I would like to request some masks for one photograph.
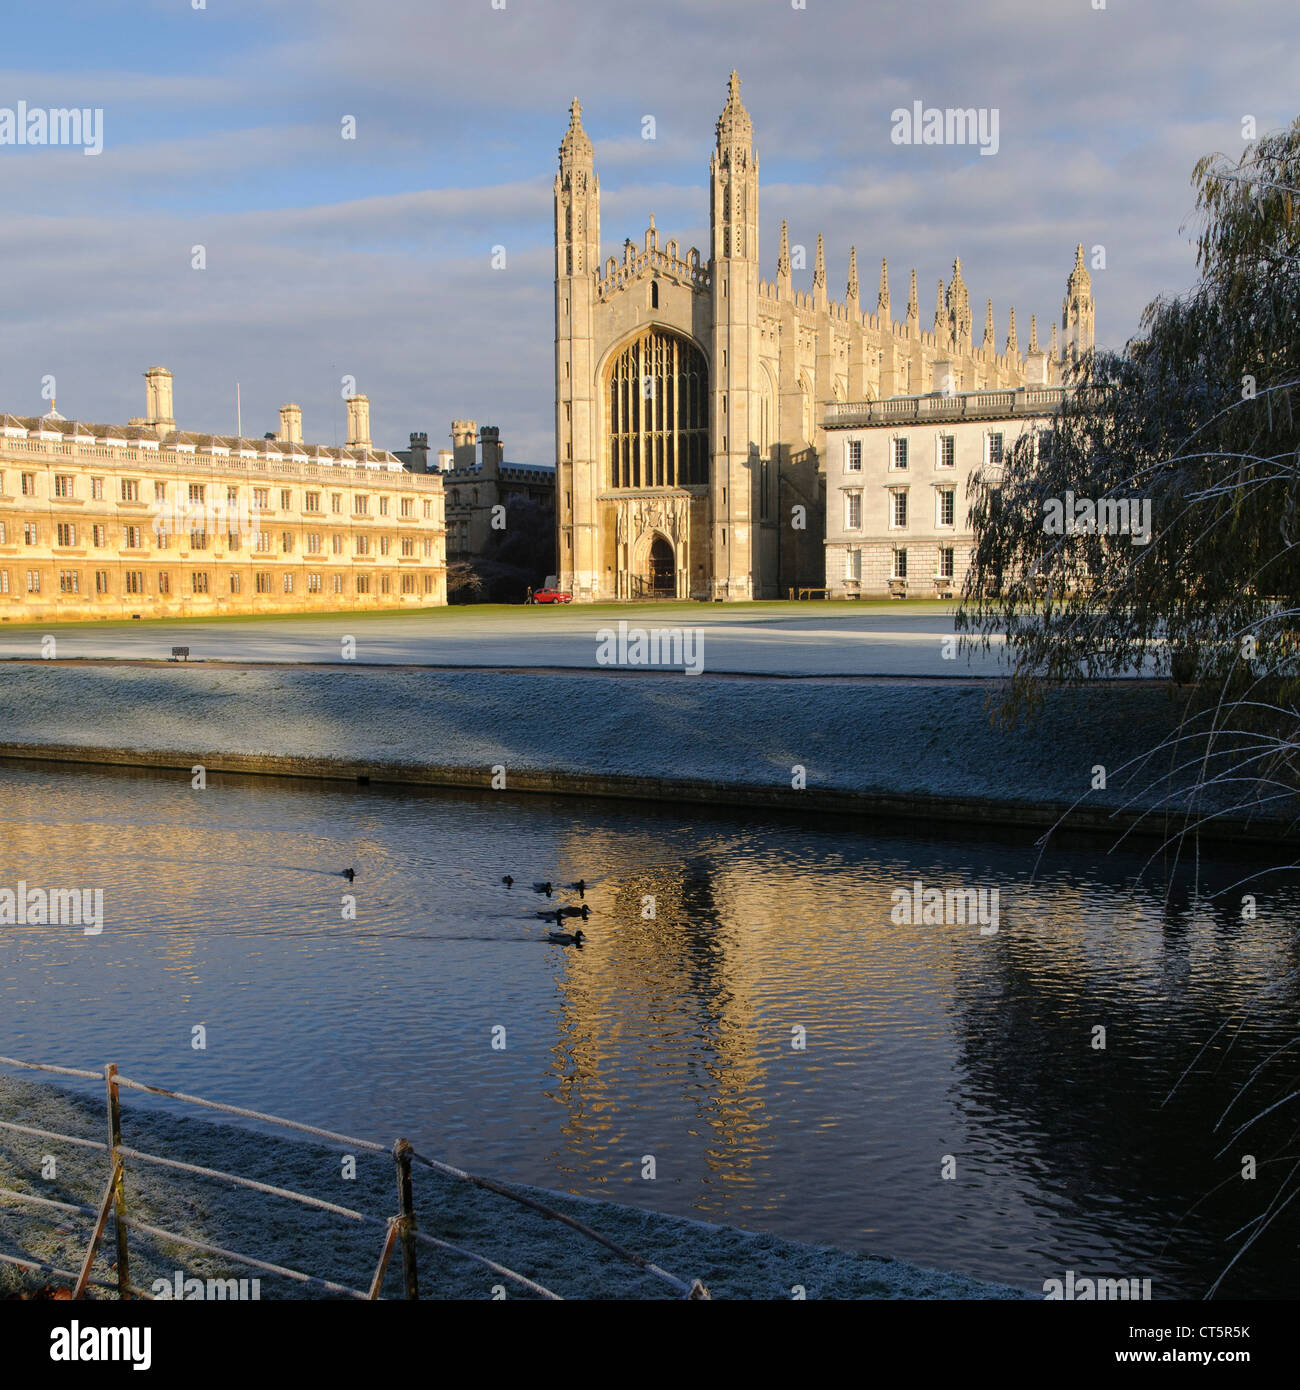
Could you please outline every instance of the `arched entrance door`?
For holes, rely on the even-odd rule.
[[[656,536],[651,544],[648,555],[647,587],[650,593],[657,597],[673,597],[675,593],[675,573],[673,549],[667,539],[662,536]]]

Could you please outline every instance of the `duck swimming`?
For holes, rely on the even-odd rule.
[[[552,894],[552,884],[550,881],[533,883],[533,888],[535,892],[544,893],[549,899]]]
[[[555,944],[566,945],[574,945],[581,948],[584,937],[583,930],[579,929],[574,933],[552,932],[548,934],[548,941]]]
[[[342,876],[346,878],[349,882],[355,880],[355,870],[350,867],[342,871]]]
[[[501,881],[507,888],[511,888],[515,879],[510,875],[508,874],[503,876]]]
[[[580,907],[566,906],[557,909],[557,921],[563,917],[581,917],[584,921],[587,920],[590,914],[590,907],[584,902]]]
[[[579,892],[580,897],[585,897],[585,891],[586,883],[585,879],[580,879],[568,886]]]

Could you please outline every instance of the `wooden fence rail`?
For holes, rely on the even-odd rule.
[[[0,1186],[0,1199],[93,1220],[92,1231],[77,1273],[46,1263],[0,1253],[0,1262],[49,1274],[73,1284],[72,1297],[83,1298],[89,1286],[116,1291],[119,1299],[154,1297],[130,1282],[130,1236],[132,1232],[180,1245],[344,1297],[369,1301],[378,1300],[395,1247],[401,1245],[403,1297],[419,1300],[418,1246],[427,1245],[475,1262],[545,1300],[559,1300],[561,1296],[517,1272],[486,1257],[419,1230],[415,1211],[412,1162],[501,1196],[554,1219],[670,1286],[688,1300],[711,1297],[701,1280],[681,1280],[644,1257],[622,1247],[581,1222],[495,1180],[480,1177],[417,1153],[407,1139],[399,1138],[390,1150],[396,1169],[399,1211],[385,1220],[292,1189],[142,1151],[122,1142],[121,1089],[136,1090],[310,1134],[330,1143],[384,1153],[385,1145],[256,1111],[205,1099],[121,1076],[112,1062],[98,1072],[29,1062],[0,1055],[0,1065],[86,1079],[103,1079],[106,1093],[107,1144],[0,1119],[0,1129],[104,1151],[108,1159],[108,1178],[97,1207],[61,1202]],[[125,1178],[127,1160],[221,1181],[384,1230],[379,1260],[366,1290],[358,1289],[146,1224],[128,1212]],[[91,1272],[111,1214],[116,1246],[116,1285],[91,1279]]]

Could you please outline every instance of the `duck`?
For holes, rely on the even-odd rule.
[[[590,907],[584,902],[580,907],[566,906],[557,909],[557,918],[568,917],[581,917],[584,921],[587,920],[590,914]]]
[[[570,945],[581,947],[584,937],[583,930],[579,929],[572,934],[561,932],[554,932],[548,933],[548,942],[565,946]]]
[[[342,876],[349,881],[353,881],[355,878],[355,869],[350,867],[342,871]]]
[[[580,897],[585,897],[586,879],[580,879],[568,886],[579,892]]]
[[[550,881],[534,883],[533,887],[535,892],[544,893],[549,899],[552,894],[552,884]]]
[[[501,881],[508,889],[512,887],[514,880],[511,875],[508,874],[503,876]]]

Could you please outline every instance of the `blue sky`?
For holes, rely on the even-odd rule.
[[[1107,269],[1094,274],[1099,341],[1118,346],[1135,331],[1142,305],[1191,282],[1189,170],[1204,151],[1240,152],[1243,115],[1265,131],[1293,120],[1300,104],[1300,17],[1293,0],[1105,0],[996,0],[865,5],[861,0],[664,0],[647,8],[572,0],[353,0],[152,0],[45,3],[6,14],[0,105],[103,107],[105,153],[0,147],[5,206],[0,228],[6,331],[0,337],[0,410],[40,413],[40,379],[54,374],[62,414],[94,421],[143,413],[143,369],[159,362],[176,373],[176,411],[183,428],[233,430],[235,381],[240,381],[246,433],[276,429],[279,404],[297,400],[308,439],[336,443],[345,427],[339,380],[350,373],[370,397],[376,442],[402,448],[411,429],[444,443],[453,416],[499,425],[511,459],[553,458],[551,180],[571,98],[580,97],[601,177],[604,255],[641,233],[652,210],[663,235],[704,247],[707,234],[707,164],[730,69],[739,69],[761,166],[761,273],[772,277],[780,218],[809,250],[825,232],[830,293],[842,296],[850,243],[857,246],[864,301],[872,303],[880,257],[889,256],[895,316],[902,316],[910,267],[917,268],[923,322],[932,314],[937,283],[960,254],[978,333],[991,294],[1000,343],[1014,302],[1022,348],[1035,312],[1044,338],[1059,308],[1076,241],[1107,247]],[[998,108],[1001,151],[892,145],[890,112],[912,104]],[[357,140],[339,138],[344,115],[356,117]],[[191,246],[206,247],[207,269],[191,269]],[[492,246],[506,247],[506,269],[490,269]],[[643,116],[655,116],[656,139],[641,139]]]

